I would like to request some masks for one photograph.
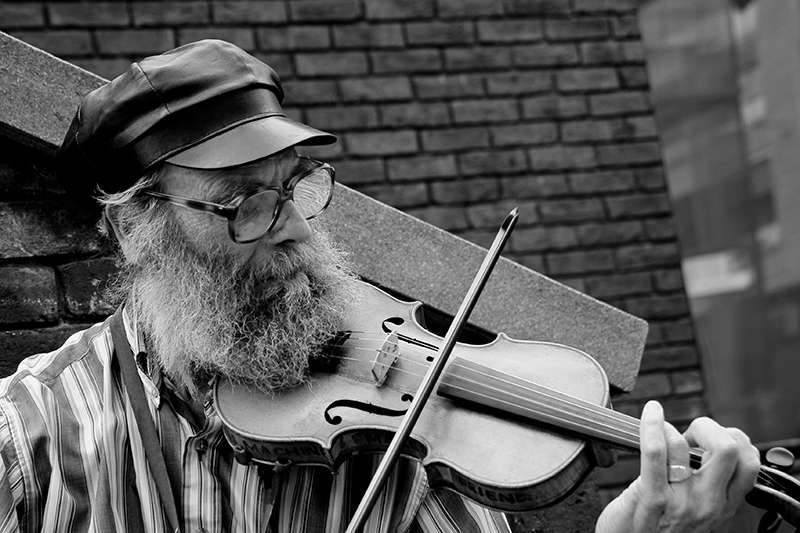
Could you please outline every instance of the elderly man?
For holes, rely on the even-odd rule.
[[[203,40],[142,61],[83,100],[59,152],[59,172],[67,189],[85,198],[94,197],[104,206],[103,230],[117,242],[121,272],[115,290],[123,305],[112,318],[70,338],[61,349],[24,360],[16,373],[0,382],[0,531],[217,531],[342,532],[364,486],[364,466],[372,466],[372,456],[349,459],[336,476],[315,467],[293,467],[281,473],[252,463],[240,464],[222,433],[220,418],[208,396],[213,379],[221,376],[271,393],[304,384],[310,361],[341,327],[342,319],[359,300],[359,285],[344,257],[315,219],[332,199],[334,176],[331,166],[297,154],[296,147],[334,143],[335,137],[287,118],[279,107],[284,95],[278,77],[268,66],[228,43]],[[723,429],[708,419],[697,420],[683,436],[665,422],[659,405],[651,402],[642,413],[642,475],[603,512],[597,528],[601,532],[704,531],[733,511],[753,484],[759,456],[741,431]],[[393,496],[379,501],[365,530],[385,532],[509,531],[503,516],[446,491],[428,491],[425,472],[415,461],[403,459],[388,483]],[[689,469],[689,446],[700,446],[707,452],[701,469]]]

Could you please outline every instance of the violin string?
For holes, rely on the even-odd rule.
[[[615,428],[612,424],[599,423],[601,428],[618,429],[621,434],[627,437],[638,446],[638,434],[639,420],[604,407],[595,405],[587,402],[586,404],[570,402],[561,398],[557,398],[544,394],[547,398],[556,402],[562,402],[571,407],[585,410],[616,421],[620,425]],[[350,331],[349,333],[360,333],[364,335],[356,337],[351,336],[347,339],[350,349],[373,351],[378,351],[378,347],[354,346],[348,341],[385,341],[388,335],[375,334],[357,331]],[[780,487],[771,474],[761,469],[757,475],[757,481],[766,486]],[[432,351],[422,351],[408,344],[403,350],[419,356],[426,357],[432,355]],[[397,357],[407,363],[419,366],[427,366],[427,362],[418,361],[401,353]],[[408,374],[418,378],[423,375],[412,371],[393,367],[393,371]],[[344,360],[350,360],[361,363],[368,363],[368,361],[353,357],[338,356]],[[584,416],[572,414],[579,420],[593,422],[596,426],[598,422]],[[610,441],[614,442],[612,436],[616,434],[602,429],[598,433],[608,435]],[[492,379],[499,379],[477,370],[476,374]],[[515,387],[519,384],[500,379],[499,381]],[[485,394],[469,392],[490,398],[497,399]],[[695,449],[697,454],[702,457],[702,449]],[[480,384],[476,381],[463,378],[469,382]],[[630,429],[623,429],[621,425],[628,425]],[[514,405],[510,402],[499,400],[503,403]],[[463,387],[456,387],[462,390],[468,390]],[[547,405],[541,402],[535,402],[541,405]],[[536,412],[535,410],[524,408],[532,412]],[[327,345],[337,347],[339,345]],[[524,396],[515,395],[520,398]]]

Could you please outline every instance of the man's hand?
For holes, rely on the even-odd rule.
[[[640,431],[641,465],[640,476],[602,512],[597,524],[596,533],[649,533],[653,532],[692,533],[707,532],[721,521],[732,515],[752,488],[760,466],[759,453],[744,433],[737,429],[724,428],[708,418],[695,419],[683,435],[665,421],[662,406],[652,400],[645,407],[642,414]],[[702,466],[695,472],[689,468],[689,447],[700,447],[703,451]]]

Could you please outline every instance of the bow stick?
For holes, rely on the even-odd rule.
[[[493,269],[506,242],[518,219],[518,208],[514,208],[506,217],[454,318],[444,338],[433,364],[431,364],[405,416],[400,424],[361,501],[353,516],[346,533],[357,533],[361,531],[392,469],[399,458],[401,450],[416,423],[442,372],[449,356]]]

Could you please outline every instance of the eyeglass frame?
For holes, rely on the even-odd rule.
[[[286,180],[279,185],[262,186],[239,195],[226,205],[148,190],[142,192],[147,195],[156,199],[168,201],[173,204],[222,217],[228,220],[228,233],[231,240],[238,244],[245,244],[254,242],[259,240],[272,230],[280,216],[282,208],[286,201],[294,199],[294,188],[300,181],[313,173],[324,170],[329,173],[331,184],[329,195],[323,207],[315,214],[304,218],[310,220],[316,217],[326,210],[331,203],[335,186],[335,169],[330,165],[306,156],[297,156],[319,165],[307,171],[289,178],[288,185]],[[268,190],[278,191],[279,197],[270,223],[263,233],[257,237],[243,241],[237,240],[234,225],[240,206],[248,199],[255,195]]]

